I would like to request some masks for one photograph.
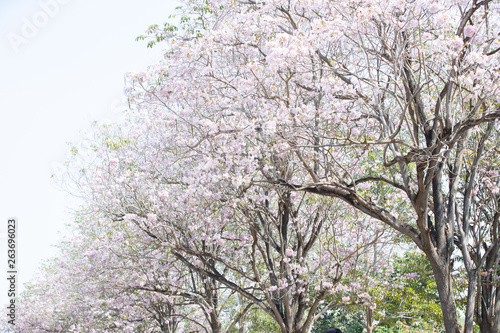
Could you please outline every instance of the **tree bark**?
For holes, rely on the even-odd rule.
[[[431,255],[427,254],[432,267],[439,295],[440,305],[442,311],[444,324],[446,333],[462,333],[462,329],[458,319],[456,304],[451,279],[450,264],[441,258],[436,258],[435,255]]]
[[[474,270],[468,274],[468,285],[467,300],[465,316],[465,322],[464,333],[473,333],[474,319],[475,305],[477,293],[477,274],[476,270]]]
[[[242,315],[240,315],[238,319],[238,332],[240,333],[244,333],[244,316]],[[240,294],[238,294],[238,301],[240,306],[243,307],[243,303],[244,299],[242,295]]]
[[[366,325],[367,333],[373,333],[374,329],[373,320],[373,312],[368,305],[367,307],[366,305]]]
[[[500,332],[500,288],[497,288],[493,285],[482,285],[481,313],[480,332],[483,333],[496,333]]]

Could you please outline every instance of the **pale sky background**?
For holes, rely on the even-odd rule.
[[[18,291],[22,289],[22,285],[33,277],[42,260],[49,258],[57,253],[53,245],[60,239],[59,232],[64,230],[64,225],[72,221],[68,208],[72,203],[50,178],[55,163],[63,163],[69,148],[68,142],[77,143],[82,136],[81,132],[90,128],[91,121],[117,121],[121,116],[119,112],[125,105],[122,96],[124,84],[124,73],[141,71],[159,59],[162,48],[146,49],[146,42],[136,42],[135,38],[144,33],[149,25],[156,23],[163,24],[179,5],[172,0],[0,0],[0,267],[5,277],[7,270],[7,251],[5,239],[8,217],[18,218]],[[0,278],[0,305],[8,302],[6,278]],[[34,24],[35,29],[29,28],[29,24]]]

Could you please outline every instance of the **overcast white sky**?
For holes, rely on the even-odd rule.
[[[6,276],[7,255],[5,239],[7,220],[11,216],[18,219],[18,247],[19,275],[18,288],[33,277],[41,260],[57,254],[54,246],[59,238],[58,231],[64,230],[64,225],[72,221],[67,208],[71,201],[50,179],[54,163],[63,163],[68,149],[67,142],[78,142],[82,130],[89,129],[91,121],[116,120],[121,116],[118,112],[124,106],[122,97],[124,72],[141,71],[158,59],[161,49],[146,49],[146,42],[136,42],[134,38],[144,33],[148,26],[155,23],[164,23],[177,5],[173,0],[0,0],[0,246],[0,268]],[[7,281],[2,277],[0,285],[0,304],[7,302]]]

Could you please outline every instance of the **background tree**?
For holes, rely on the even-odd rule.
[[[464,167],[466,176],[462,178],[463,197],[458,199],[462,202],[463,211],[459,216],[457,228],[458,232],[458,243],[462,252],[463,261],[468,278],[468,287],[466,315],[471,322],[474,314],[482,332],[495,332],[500,330],[500,317],[494,314],[500,312],[499,265],[500,259],[499,216],[499,199],[500,190],[498,180],[499,171],[498,163],[493,163],[498,152],[498,129],[491,123],[483,126],[481,131],[477,130],[469,132],[471,145],[463,149],[465,157]]]

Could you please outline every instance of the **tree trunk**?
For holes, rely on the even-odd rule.
[[[464,333],[473,333],[474,320],[474,316],[477,292],[477,270],[473,270],[468,273],[468,283],[467,302],[465,316],[465,322]]]
[[[435,254],[427,255],[431,264],[439,295],[440,305],[442,311],[444,324],[446,333],[462,333],[462,329],[458,319],[456,303],[452,286],[451,278],[450,265],[447,259],[443,260],[435,257]]]
[[[238,332],[240,333],[244,333],[244,331],[243,318],[240,318],[239,321],[239,328]]]
[[[495,280],[494,276],[499,274],[498,267],[500,260],[500,243],[499,226],[500,214],[497,212],[494,217],[491,232],[492,239],[496,241],[489,250],[483,270],[489,275],[480,280],[480,294],[481,298],[478,307],[480,307],[480,325],[480,333],[500,333],[500,281]]]
[[[240,316],[238,320],[238,332],[240,333],[244,333],[244,316]],[[238,299],[239,305],[242,309],[243,307],[243,302],[244,300],[242,295],[240,294],[238,294]]]
[[[212,321],[210,322],[211,330],[212,333],[222,333],[221,323],[216,315],[212,316],[210,317],[212,317]]]
[[[373,333],[374,329],[373,320],[373,312],[368,305],[367,307],[366,305],[366,325],[367,333]]]
[[[496,288],[495,292],[491,292],[492,286],[483,286],[482,291],[482,299],[481,314],[480,333],[496,333],[500,332],[500,288]],[[495,301],[490,300],[491,296],[495,298]],[[485,302],[489,303],[490,308],[485,303]],[[486,298],[489,301],[485,301]]]

